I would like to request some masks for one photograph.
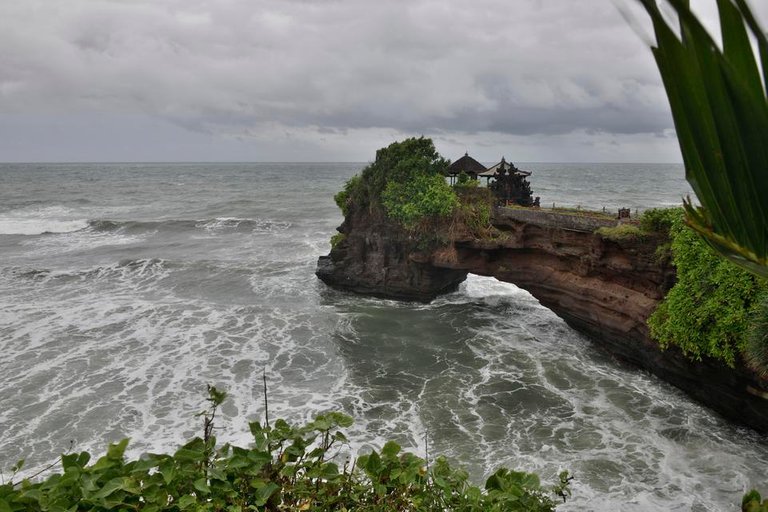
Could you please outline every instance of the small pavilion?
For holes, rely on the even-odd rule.
[[[468,155],[468,151],[466,154],[454,162],[448,167],[446,174],[450,179],[450,183],[454,184],[461,173],[465,174],[472,179],[477,179],[480,174],[486,172],[486,167],[476,160]]]
[[[505,160],[503,156],[500,162],[490,167],[485,171],[477,175],[483,177],[484,177],[488,180],[496,175],[511,174],[509,175],[515,174],[527,177],[531,175],[531,171],[524,171],[519,169],[512,163]]]

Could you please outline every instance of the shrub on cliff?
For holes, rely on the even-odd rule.
[[[636,225],[627,223],[609,227],[601,227],[597,229],[595,233],[609,240],[618,242],[641,239],[646,235],[646,232]]]
[[[375,161],[367,166],[361,174],[350,179],[334,198],[344,214],[349,213],[351,207],[367,208],[371,211],[381,210],[388,217],[411,229],[422,220],[448,217],[458,205],[457,196],[445,180],[444,174],[449,162],[438,154],[431,139],[420,137],[393,143],[377,151]]]
[[[459,201],[459,207],[455,210],[451,226],[454,231],[453,236],[464,234],[480,239],[492,239],[505,235],[492,226],[492,207],[495,198],[488,188],[475,185],[455,186]],[[470,179],[468,183],[477,183],[477,180]]]
[[[673,225],[681,218],[682,212],[681,208],[655,208],[644,211],[640,218],[640,227],[644,232],[653,233],[668,234]]]
[[[753,314],[752,323],[744,353],[744,358],[747,365],[757,372],[764,379],[768,379],[768,294],[765,294],[764,298],[756,309]]]
[[[349,213],[349,209],[353,201],[362,202],[362,197],[363,192],[362,185],[362,180],[360,175],[355,175],[346,182],[344,188],[335,195],[334,199],[337,205],[345,216]]]
[[[651,235],[661,234],[667,236],[674,221],[682,215],[682,209],[676,208],[656,208],[644,211],[637,224],[631,223],[624,223],[609,227],[602,227],[596,230],[596,233],[607,239],[619,242],[631,240],[637,240],[645,238]],[[667,253],[661,249],[658,256],[662,257]]]
[[[421,221],[448,217],[458,205],[458,199],[455,193],[446,182],[444,177],[440,174],[432,174],[416,173],[405,182],[392,181],[388,182],[381,196],[382,203],[388,216],[408,228],[412,228],[418,225]]]
[[[648,224],[656,224],[657,228],[669,225],[673,262],[676,268],[677,282],[649,319],[651,335],[662,347],[679,346],[688,357],[698,360],[705,356],[718,359],[733,367],[736,360],[745,350],[753,316],[760,299],[768,290],[766,282],[721,257],[692,230],[685,225],[682,210],[678,209],[673,213],[661,215],[649,220]]]

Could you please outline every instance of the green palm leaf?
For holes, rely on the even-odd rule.
[[[737,264],[756,274],[768,277],[768,104],[764,85],[768,71],[768,42],[745,0],[718,0],[723,46],[719,47],[691,11],[686,0],[667,0],[677,12],[680,23],[680,36],[667,24],[655,0],[639,0],[652,19],[657,43],[653,51],[668,96],[686,170],[686,177],[703,207],[698,207],[686,200],[687,222],[719,252]],[[750,36],[756,41],[760,57],[760,66],[753,52]]]

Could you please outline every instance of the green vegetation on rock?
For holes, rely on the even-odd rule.
[[[334,248],[340,244],[346,237],[346,235],[342,233],[335,233],[331,238],[331,247]]]
[[[355,175],[346,182],[344,188],[335,195],[334,199],[337,205],[345,216],[349,213],[349,208],[353,201],[361,202],[363,193],[362,184],[362,179],[360,175]]]
[[[681,210],[678,208],[655,208],[644,211],[639,220],[640,229],[648,233],[668,234],[673,225],[680,220]]]
[[[641,239],[651,235],[667,235],[674,221],[680,214],[680,209],[666,209],[659,208],[647,210],[641,215],[638,223],[624,223],[609,227],[602,227],[596,230],[596,233],[607,239],[619,242],[624,241]]]
[[[416,171],[407,177],[406,181],[389,181],[382,194],[381,199],[388,216],[407,228],[414,228],[422,221],[449,217],[458,205],[458,199],[455,193],[446,182],[442,174],[429,174]]]
[[[367,208],[372,212],[380,210],[389,218],[408,228],[414,228],[420,221],[449,217],[458,204],[457,196],[445,180],[444,173],[450,163],[437,152],[431,139],[420,137],[393,143],[377,151],[375,161],[367,166],[360,175],[353,176],[335,197],[335,201],[346,216],[352,207],[360,209]]]
[[[645,236],[646,234],[640,227],[634,224],[627,223],[609,227],[601,227],[596,230],[596,233],[604,238],[618,242],[622,241],[639,239]]]
[[[459,199],[459,205],[454,214],[454,226],[460,226],[466,229],[467,233],[476,238],[494,238],[498,237],[502,234],[492,226],[491,220],[494,197],[491,191],[488,188],[469,185],[467,186],[457,186],[456,189]],[[476,183],[476,180],[468,180],[472,183]]]
[[[753,313],[752,322],[743,356],[747,365],[755,371],[764,379],[768,379],[768,295],[767,293]]]
[[[570,496],[568,473],[561,473],[558,484],[550,489],[544,489],[536,475],[500,469],[488,479],[483,490],[469,483],[467,472],[453,469],[443,457],[428,462],[411,453],[403,453],[396,443],[388,441],[380,451],[372,451],[340,467],[334,457],[348,440],[340,429],[352,425],[352,418],[339,413],[323,414],[305,426],[293,426],[282,420],[249,423],[254,444],[248,448],[217,444],[213,432],[213,417],[226,395],[209,386],[210,409],[204,412],[204,436],[193,439],[172,454],[149,454],[127,462],[124,455],[129,440],[110,445],[105,455],[90,465],[91,456],[86,452],[61,455],[61,471],[38,481],[3,482],[0,486],[0,512],[36,511],[101,511],[114,510],[156,512],[163,511],[376,511],[472,511],[549,512],[555,510],[556,499]],[[20,460],[13,469],[15,475],[24,463]]]
[[[754,313],[761,298],[768,290],[764,281],[721,257],[691,229],[685,225],[683,211],[679,209],[663,213],[656,213],[646,223],[660,229],[668,224],[673,262],[676,268],[677,282],[649,319],[651,335],[662,347],[677,346],[688,356],[696,360],[708,357],[720,360],[733,367],[737,359],[745,350]]]

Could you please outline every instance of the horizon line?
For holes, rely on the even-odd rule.
[[[52,164],[371,164],[373,160],[357,161],[303,160],[286,161],[270,160],[260,161],[256,160],[252,161],[202,160],[198,161],[186,160],[148,160],[144,161],[134,160],[94,160],[30,161],[0,161],[0,165],[23,164],[31,165]],[[514,163],[525,164],[634,164],[657,165],[683,165],[682,161],[561,161],[538,161],[510,160]]]

